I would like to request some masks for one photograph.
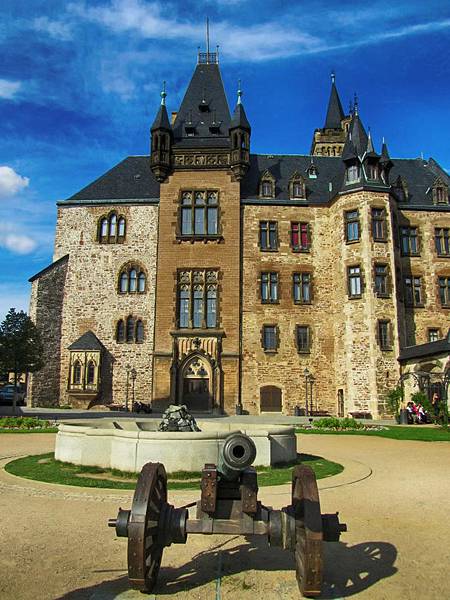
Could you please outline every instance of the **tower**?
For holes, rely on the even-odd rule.
[[[171,126],[169,122],[165,101],[167,95],[165,89],[165,81],[161,95],[161,104],[151,128],[151,169],[159,182],[165,181],[171,169],[171,150],[173,134]]]
[[[241,180],[248,170],[250,163],[250,138],[251,128],[246,115],[242,101],[242,91],[239,84],[237,104],[231,121],[230,128],[231,153],[230,158],[230,166],[236,180]]]

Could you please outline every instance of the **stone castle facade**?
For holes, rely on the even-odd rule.
[[[343,416],[352,411],[369,411],[374,417],[385,413],[385,392],[395,386],[400,374],[398,359],[404,348],[441,338],[448,330],[450,305],[450,211],[447,173],[432,159],[391,159],[385,143],[379,153],[363,127],[356,102],[349,115],[343,113],[334,77],[324,127],[315,131],[310,155],[259,155],[250,153],[251,128],[239,93],[234,114],[230,114],[215,53],[201,54],[179,111],[169,121],[164,96],[151,130],[151,156],[130,156],[59,206],[53,263],[33,277],[30,312],[45,341],[45,368],[30,378],[28,398],[32,405],[89,407],[98,404],[152,403],[154,410],[162,410],[170,403],[184,403],[194,411],[292,414],[298,405],[307,413],[325,411]]]

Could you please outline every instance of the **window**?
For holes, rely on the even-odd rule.
[[[142,343],[144,340],[144,326],[141,320],[136,321],[136,338],[135,338],[137,343]]]
[[[135,326],[135,322],[134,317],[130,316],[127,318],[126,325],[126,341],[129,342],[133,342],[134,340]]]
[[[126,232],[126,222],[124,216],[118,216],[116,212],[111,212],[109,215],[101,217],[98,223],[98,231],[97,240],[101,243],[120,243],[124,241]]]
[[[448,188],[439,178],[433,189],[433,200],[434,204],[449,204]]]
[[[450,256],[450,228],[435,228],[435,243],[437,254],[440,256]]]
[[[439,294],[441,305],[444,307],[450,307],[450,277],[438,277],[439,289]]]
[[[372,208],[371,212],[372,218],[372,236],[374,241],[386,241],[386,223],[385,210],[382,208]]]
[[[120,319],[117,323],[116,328],[116,341],[119,343],[143,343],[145,335],[144,324],[140,319],[136,320],[133,316],[129,316],[124,320]]]
[[[278,345],[278,334],[276,325],[264,325],[262,331],[262,345],[265,352],[276,352]]]
[[[311,179],[316,179],[317,177],[317,170],[315,166],[312,163],[308,169],[308,177]]]
[[[389,320],[379,320],[377,324],[378,334],[378,342],[381,350],[387,351],[392,349],[391,330],[391,325]]]
[[[309,353],[311,344],[310,327],[307,325],[296,325],[296,337],[297,349],[299,353]]]
[[[377,297],[386,297],[389,295],[388,282],[388,269],[387,265],[383,264],[375,264],[374,269],[375,290]]]
[[[419,255],[418,230],[416,227],[400,227],[400,235],[401,249],[402,255],[406,256],[411,255]]]
[[[118,343],[122,343],[125,342],[125,329],[124,322],[123,320],[119,320],[117,324],[116,331],[116,339]]]
[[[76,360],[73,366],[73,383],[76,384],[80,384],[81,382],[81,365],[80,361]]]
[[[275,181],[270,171],[266,170],[261,177],[259,187],[259,194],[261,197],[272,198],[275,196]]]
[[[260,246],[261,250],[278,250],[278,242],[277,221],[260,221]]]
[[[350,298],[357,298],[361,297],[362,289],[361,270],[360,266],[352,266],[348,268],[348,293]]]
[[[346,175],[346,181],[347,183],[351,183],[356,182],[360,180],[360,173],[359,166],[357,165],[352,165],[348,167],[347,166]]]
[[[213,328],[217,327],[217,295],[218,275],[217,271],[194,270],[178,271],[178,316],[177,320],[179,328]]]
[[[345,226],[346,242],[353,242],[358,241],[360,236],[359,215],[359,211],[357,210],[345,211]]]
[[[379,171],[378,170],[378,165],[369,163],[366,168],[367,179],[370,180],[377,180]]]
[[[262,272],[261,275],[261,301],[264,303],[278,303],[278,272]]]
[[[302,252],[309,252],[311,244],[310,228],[308,223],[304,222],[291,222],[291,244],[293,251]]]
[[[199,236],[201,237],[218,235],[218,191],[204,191],[183,191],[181,197],[181,209],[180,226],[181,236]]]
[[[293,299],[296,304],[307,304],[311,303],[311,273],[293,273]]]
[[[423,306],[421,284],[421,277],[407,276],[404,281],[405,289],[405,305],[410,306]]]
[[[441,333],[439,328],[429,328],[428,331],[428,341],[430,342],[434,342],[439,340],[440,338],[441,340]]]
[[[295,172],[291,179],[289,183],[289,188],[290,198],[297,198],[306,199],[306,193],[304,179],[298,172]]]
[[[87,385],[93,385],[95,382],[95,365],[93,361],[89,361],[87,368],[87,374],[86,381]]]
[[[133,264],[129,264],[122,268],[119,277],[119,293],[123,294],[128,293],[144,293],[146,290],[146,275],[140,266]]]

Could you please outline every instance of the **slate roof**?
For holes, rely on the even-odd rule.
[[[328,107],[326,117],[324,128],[337,129],[341,129],[341,121],[345,116],[339,96],[334,80],[332,83]]]
[[[368,148],[368,143],[369,139],[359,115],[354,113],[350,125],[349,130],[342,153],[342,159],[345,160],[356,157],[362,158]]]
[[[408,347],[402,349],[398,358],[398,362],[403,362],[408,360],[430,356],[444,354],[450,354],[450,328],[445,338],[436,341]]]
[[[246,115],[244,107],[242,103],[238,102],[235,108],[232,119],[230,124],[230,128],[240,127],[249,131],[252,129]]]
[[[171,132],[171,127],[168,116],[166,106],[163,104],[161,104],[154,121],[151,127],[151,131],[158,129],[164,129]]]
[[[67,348],[70,350],[103,350],[103,345],[98,339],[92,331],[88,331],[85,333]]]
[[[207,145],[220,146],[229,145],[228,131],[230,126],[231,116],[218,64],[198,64],[194,72],[176,117],[173,127],[175,145],[181,147],[199,147]],[[191,126],[195,128],[195,136],[189,137],[186,131],[186,126]],[[219,124],[219,133],[212,133],[209,127],[214,124]],[[205,111],[199,109],[203,104]]]
[[[390,181],[393,185],[399,176],[406,182],[408,193],[408,202],[400,205],[404,209],[409,207],[416,208],[422,206],[426,206],[433,205],[432,192],[431,188],[439,176],[442,179],[450,186],[450,178],[433,159],[426,161],[420,158],[415,159],[392,159],[393,166],[390,175]],[[449,206],[443,206],[443,210],[449,210]]]

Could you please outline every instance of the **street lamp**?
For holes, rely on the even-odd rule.
[[[308,416],[309,412],[308,411],[308,385],[309,379],[311,375],[307,367],[304,369],[305,385],[305,416]]]
[[[128,413],[129,391],[129,379],[130,375],[131,367],[128,363],[125,367],[126,371],[126,392],[125,409]]]

